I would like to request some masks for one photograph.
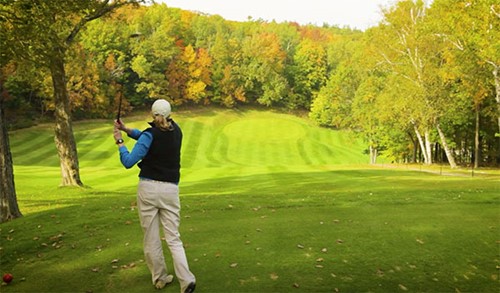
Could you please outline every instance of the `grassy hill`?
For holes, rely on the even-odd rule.
[[[198,292],[497,292],[499,287],[498,256],[500,178],[496,172],[491,176],[442,176],[438,174],[368,166],[362,145],[344,133],[315,127],[305,119],[290,115],[265,111],[210,110],[177,112],[174,117],[184,131],[181,186],[182,206],[181,231],[190,266],[197,278]],[[0,225],[0,273],[13,272],[14,282],[1,286],[1,292],[155,292],[142,253],[142,238],[135,203],[138,168],[126,170],[119,164],[117,148],[113,141],[110,121],[84,121],[75,124],[82,178],[87,188],[59,188],[60,176],[51,126],[44,125],[11,133],[16,187],[23,218]],[[129,127],[146,128],[146,115],[125,119]],[[176,292],[180,288],[175,281],[165,291]],[[132,148],[133,141],[126,138],[126,144]]]
[[[345,133],[313,126],[308,120],[291,115],[266,111],[196,110],[174,114],[174,118],[182,128],[184,135],[182,154],[182,183],[195,183],[201,180],[237,175],[268,174],[285,170],[289,171],[306,172],[327,166],[340,165],[365,164],[368,160],[368,156],[363,154],[363,145]],[[108,121],[75,122],[74,131],[77,142],[82,178],[85,184],[97,188],[102,184],[116,186],[125,185],[134,186],[138,171],[136,167],[125,171],[119,162],[117,149],[112,138],[112,124]],[[28,167],[29,176],[35,181],[37,171],[44,176],[48,172],[54,172],[54,180],[58,180],[57,175],[59,164],[53,141],[53,130],[51,125],[43,125],[29,129],[13,132],[10,137],[14,163],[18,176],[23,176],[24,166]],[[147,128],[148,115],[131,117],[125,120],[128,126],[143,129]],[[134,140],[126,138],[126,145],[131,149],[134,144]]]

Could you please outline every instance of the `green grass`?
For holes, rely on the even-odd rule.
[[[210,110],[184,111],[175,115],[184,132],[181,192],[183,206],[181,232],[191,268],[197,278],[199,292],[411,292],[499,292],[500,172],[484,169],[473,178],[465,172],[442,177],[435,169],[420,173],[419,166],[390,168],[364,165],[368,160],[361,144],[344,133],[315,127],[305,119],[285,114],[265,111]],[[75,123],[82,178],[87,188],[59,188],[59,169],[53,141],[52,126],[48,125],[12,132],[10,138],[14,158],[16,186],[23,218],[0,225],[0,273],[13,272],[14,282],[0,288],[4,292],[154,292],[142,252],[142,236],[135,207],[137,168],[126,170],[120,166],[109,121],[90,121]],[[145,128],[145,116],[128,118],[129,126]],[[175,281],[165,291],[178,293],[179,287]],[[133,142],[127,139],[126,144],[133,147]]]

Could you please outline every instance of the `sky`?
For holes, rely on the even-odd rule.
[[[160,2],[166,3],[170,7],[175,7],[187,10],[197,11],[212,14],[217,14],[228,20],[246,21],[250,15],[255,20],[262,19],[266,21],[270,21],[274,20],[278,22],[289,21],[294,21],[300,24],[313,24],[321,26],[325,23],[342,27],[346,26],[363,30],[369,27],[377,25],[382,19],[381,7],[388,7],[394,4],[397,0],[156,0],[157,3]]]

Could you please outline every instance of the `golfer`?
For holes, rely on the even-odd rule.
[[[180,210],[179,189],[178,185],[180,176],[180,153],[182,141],[182,132],[178,125],[170,118],[171,106],[166,100],[160,99],[154,102],[152,106],[152,114],[154,121],[150,123],[151,127],[141,132],[137,129],[127,128],[122,121],[115,121],[113,134],[119,149],[120,161],[126,168],[130,168],[137,163],[140,169],[137,199],[140,220],[144,235],[143,245],[146,262],[152,275],[152,282],[157,289],[162,289],[167,284],[172,282],[173,276],[168,274],[164,258],[160,236],[160,225],[162,228],[173,259],[175,273],[180,283],[181,292],[186,293],[194,292],[195,286],[195,277],[189,269],[185,251],[178,230],[180,223]],[[138,140],[130,153],[126,148],[121,131],[127,132],[128,137]]]

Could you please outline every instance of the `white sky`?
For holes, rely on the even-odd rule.
[[[352,28],[365,29],[372,26],[376,26],[382,18],[381,7],[385,7],[392,6],[397,0],[156,0],[156,2],[165,2],[167,6],[180,8],[187,10],[198,11],[211,14],[217,14],[228,20],[246,21],[249,15],[255,20],[260,19],[268,21],[274,20],[278,22],[289,21],[294,21],[300,24],[312,24],[321,25],[326,22],[331,25],[348,26]]]

